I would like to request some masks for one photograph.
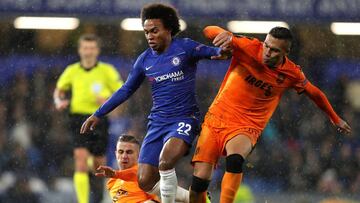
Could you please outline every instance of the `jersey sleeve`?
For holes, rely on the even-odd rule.
[[[205,45],[195,41],[188,38],[185,39],[185,43],[186,49],[187,50],[190,56],[196,60],[205,59],[210,59],[212,55],[213,56],[217,56],[220,55],[221,51],[221,48],[209,46]]]
[[[70,90],[71,86],[72,76],[71,70],[73,70],[70,68],[68,66],[60,76],[57,82],[56,87],[57,88],[61,90],[67,91]]]
[[[204,36],[210,40],[212,40],[219,34],[225,31],[228,31],[220,27],[216,26],[208,26],[204,28],[203,31]]]
[[[132,168],[121,170],[119,170],[115,172],[115,177],[113,178],[120,179],[121,179],[125,181],[129,181],[136,182],[137,180],[137,167],[132,167]]]
[[[113,178],[110,178],[107,182],[106,186],[108,190],[112,190],[111,189],[115,184],[117,179]]]
[[[258,40],[259,39],[249,37],[242,35],[234,35],[232,38],[232,43],[234,50],[241,50],[248,53],[249,52],[252,50],[248,48],[251,45],[258,45],[262,43]]]
[[[300,70],[296,77],[295,82],[294,80],[293,88],[298,92],[296,93],[300,94],[304,92],[307,85],[309,85],[309,81],[308,80],[304,74],[302,70]],[[299,66],[298,68],[300,68]]]
[[[111,91],[114,92],[118,90],[124,83],[120,75],[116,69],[112,66],[111,65],[108,69],[108,76],[107,74],[108,79],[107,84]]]
[[[145,77],[145,74],[142,67],[142,57],[139,57],[135,63],[124,85],[119,89],[93,114],[97,117],[100,118],[104,116],[110,112],[129,98],[139,87],[143,81]]]
[[[235,50],[239,50],[240,49],[246,52],[247,52],[246,47],[247,49],[247,46],[253,43],[261,43],[260,41],[255,38],[251,38],[246,36],[240,35],[235,35],[228,31],[220,27],[216,26],[208,26],[204,28],[203,33],[205,37],[211,40],[212,40],[219,34],[223,32],[228,32],[232,34],[233,35],[232,40],[232,45]]]
[[[320,89],[308,82],[304,90],[305,90],[308,97],[323,111],[327,114],[330,119],[332,123],[336,124],[340,124],[339,123],[341,119],[340,118],[334,110],[326,96]]]

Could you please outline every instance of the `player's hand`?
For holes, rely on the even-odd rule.
[[[66,99],[56,99],[54,102],[56,110],[61,111],[62,111],[68,107],[70,103],[70,101]]]
[[[351,132],[351,128],[348,124],[348,123],[341,119],[340,118],[340,122],[334,125],[337,127],[337,131],[341,133],[348,134],[352,133]]]
[[[223,52],[224,51],[232,51],[232,37],[233,37],[232,33],[228,32],[229,31],[224,31],[219,34],[214,38],[213,43],[214,45],[221,48]]]
[[[96,169],[97,173],[96,171],[95,176],[100,177],[112,178],[114,177],[116,173],[115,174],[115,169],[114,171],[111,167],[105,166],[100,166]]]
[[[100,118],[97,117],[93,115],[92,115],[86,119],[86,120],[82,125],[80,130],[80,134],[82,134],[86,133],[90,131],[93,131],[100,121]]]

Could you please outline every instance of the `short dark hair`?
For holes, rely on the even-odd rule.
[[[137,144],[139,146],[140,146],[140,142],[133,136],[132,135],[128,135],[124,134],[125,135],[120,135],[118,139],[118,142],[125,142]]]
[[[165,28],[171,30],[171,36],[174,36],[180,32],[179,16],[175,8],[169,5],[162,4],[158,3],[153,3],[155,4],[150,4],[143,7],[141,13],[142,25],[144,24],[145,20],[150,19],[160,19],[162,22]]]
[[[98,47],[100,47],[101,43],[101,41],[99,37],[97,35],[93,34],[85,34],[81,35],[78,41],[78,45],[80,45],[80,42],[83,41],[93,41],[97,43]]]
[[[291,31],[287,28],[286,27],[282,27],[278,26],[279,27],[275,27],[270,30],[269,34],[275,38],[279,39],[286,40],[291,43],[293,39]]]

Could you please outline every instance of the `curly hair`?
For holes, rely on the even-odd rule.
[[[160,19],[166,29],[171,30],[171,36],[174,36],[180,32],[179,16],[178,15],[177,10],[173,7],[168,5],[156,3],[152,4],[150,4],[143,7],[141,12],[141,16],[142,24],[144,24],[145,20],[150,19]]]

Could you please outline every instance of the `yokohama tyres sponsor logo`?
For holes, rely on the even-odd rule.
[[[182,70],[178,71],[175,72],[169,73],[159,76],[158,76],[154,78],[156,82],[159,82],[170,79],[173,81],[178,81],[184,79],[184,74]]]

